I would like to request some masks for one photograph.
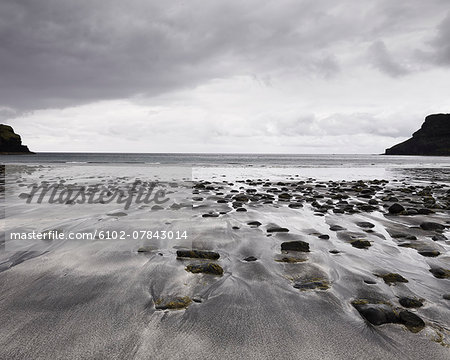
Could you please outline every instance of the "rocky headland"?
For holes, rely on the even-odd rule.
[[[434,114],[426,117],[425,121],[419,130],[415,132],[411,138],[386,150],[385,155],[419,155],[442,156],[450,156],[450,114]]]
[[[22,141],[20,135],[16,134],[11,126],[2,124],[0,124],[0,154],[8,155],[9,154],[32,154],[26,145],[22,145]]]

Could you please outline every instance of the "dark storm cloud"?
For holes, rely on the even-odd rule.
[[[33,109],[49,107],[61,107],[99,100],[125,98],[140,94],[151,96],[186,87],[192,87],[211,79],[242,75],[262,75],[290,71],[328,78],[342,71],[340,45],[347,44],[359,50],[377,39],[415,30],[414,26],[425,17],[438,14],[449,4],[443,0],[396,2],[384,0],[363,2],[359,0],[336,1],[332,0],[249,0],[169,2],[142,0],[117,1],[65,0],[1,0],[0,8],[0,105],[17,109]],[[375,67],[393,76],[403,75],[404,70],[393,58],[382,43],[375,43],[372,47]],[[450,19],[440,25],[440,33],[435,42],[440,48],[438,55],[441,63],[448,63],[449,47],[447,43]]]

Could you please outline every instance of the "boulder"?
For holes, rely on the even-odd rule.
[[[390,214],[399,214],[406,210],[405,209],[401,204],[395,203],[389,207],[388,210]]]
[[[195,274],[200,273],[215,275],[222,276],[223,274],[223,270],[221,266],[217,264],[213,263],[206,263],[204,264],[194,264],[188,265],[185,269],[186,271],[191,272]]]
[[[400,305],[407,308],[415,308],[422,307],[423,305],[423,301],[419,299],[407,297],[401,297],[399,300]]]
[[[281,245],[281,250],[288,251],[293,251],[308,252],[310,251],[309,247],[309,243],[299,240],[297,241],[283,242]]]
[[[441,224],[434,222],[425,222],[420,225],[420,226],[423,230],[432,231],[443,231],[445,228],[445,226]]]

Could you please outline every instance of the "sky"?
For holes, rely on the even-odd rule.
[[[12,125],[32,151],[83,152],[163,152],[258,153],[383,153],[384,149],[408,138],[423,123],[425,115],[450,111],[450,10],[448,0],[413,0],[403,1],[381,0],[217,0],[213,1],[107,0],[0,0],[0,122]]]

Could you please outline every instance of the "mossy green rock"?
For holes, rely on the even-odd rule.
[[[198,250],[178,250],[177,253],[177,257],[180,258],[194,258],[205,259],[216,260],[220,258],[220,256],[217,252]]]
[[[204,264],[191,264],[186,267],[185,270],[189,272],[196,273],[194,274],[201,273],[215,275],[222,276],[223,274],[223,269],[220,265],[213,263],[208,263]]]
[[[386,284],[391,284],[400,282],[401,283],[406,283],[409,281],[399,274],[395,273],[386,273],[388,274],[378,275],[378,276],[382,277]]]
[[[179,310],[187,308],[191,303],[193,301],[187,296],[183,297],[178,297],[166,299],[158,299],[155,303],[155,308],[159,310]]]

